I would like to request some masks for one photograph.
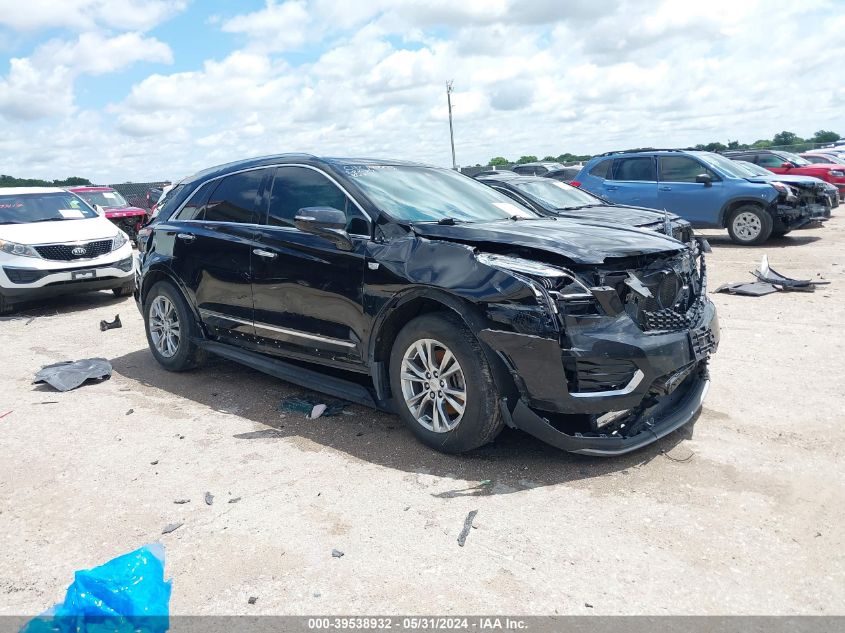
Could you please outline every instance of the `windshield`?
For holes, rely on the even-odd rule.
[[[727,175],[738,178],[747,178],[748,174],[737,162],[718,154],[707,152],[703,152],[695,155],[710,166]]]
[[[97,213],[73,193],[44,193],[0,195],[0,224],[18,224],[51,221],[85,219],[98,217]]]
[[[117,191],[94,191],[92,192],[79,192],[78,194],[87,201],[91,205],[98,205],[105,208],[124,207],[128,206],[127,202]]]
[[[750,175],[755,176],[761,176],[769,178],[773,177],[773,173],[753,163],[745,161],[732,161],[741,168],[746,170]]]
[[[370,165],[343,165],[344,171],[373,201],[382,210],[396,220],[412,222],[435,222],[446,219],[465,222],[477,222],[508,219],[513,217],[534,219],[541,217],[498,192],[470,178],[447,169],[413,166]]]
[[[790,152],[779,151],[778,154],[783,157],[790,162],[797,166],[805,166],[810,164],[810,162],[803,158],[797,155]]]
[[[545,206],[554,209],[561,209],[571,207],[580,207],[591,205],[601,204],[600,200],[581,190],[550,179],[539,181],[513,183],[513,187],[535,198]]]

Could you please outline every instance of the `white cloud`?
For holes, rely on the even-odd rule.
[[[386,156],[450,165],[445,80],[455,79],[453,98],[457,160],[465,165],[484,161],[495,155],[582,153],[649,145],[680,146],[715,140],[754,140],[787,128],[806,136],[823,127],[843,132],[841,110],[845,96],[834,60],[844,51],[845,18],[829,0],[774,4],[760,0],[713,0],[705,5],[667,0],[647,5],[635,0],[586,0],[562,3],[557,0],[430,0],[426,3],[373,0],[340,3],[330,0],[269,0],[257,10],[204,21],[212,38],[215,28],[234,36],[239,48],[170,73],[157,72],[137,81],[128,93],[96,116],[74,110],[73,76],[117,71],[138,60],[170,62],[168,44],[136,33],[112,34],[106,13],[76,19],[83,34],[73,41],[44,44],[29,57],[13,60],[7,76],[0,80],[0,113],[20,119],[50,116],[51,123],[36,123],[27,149],[15,155],[15,172],[62,176],[66,150],[51,151],[54,137],[79,142],[85,155],[95,142],[68,135],[63,127],[83,120],[98,128],[89,137],[109,140],[107,156],[92,155],[84,164],[93,179],[116,180],[177,177],[208,165],[248,156],[285,151]],[[48,28],[43,5],[36,0],[32,16],[0,18],[26,22],[15,28]],[[14,132],[0,132],[0,148],[6,156],[17,147]],[[146,20],[151,24],[182,3],[150,2],[160,12]],[[104,0],[72,0],[75,6],[117,6]],[[140,7],[141,3],[124,0],[125,6]]]
[[[121,30],[144,31],[151,28],[184,9],[188,0],[25,0],[25,7],[20,0],[0,0],[0,25],[19,31],[35,31],[56,28],[78,30],[89,30],[97,26],[103,26]]]

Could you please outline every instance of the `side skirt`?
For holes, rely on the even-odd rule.
[[[194,342],[200,347],[210,353],[223,357],[294,384],[372,408],[384,409],[384,406],[379,406],[367,388],[355,382],[324,374],[318,371],[300,366],[220,342],[199,339]]]

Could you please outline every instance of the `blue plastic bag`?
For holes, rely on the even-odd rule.
[[[171,592],[171,581],[164,581],[164,547],[156,543],[138,549],[92,569],[76,571],[74,581],[68,588],[64,601],[28,623],[19,633],[99,633],[114,632],[163,633],[169,629],[169,603]]]

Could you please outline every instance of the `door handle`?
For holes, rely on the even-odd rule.
[[[183,241],[190,243],[194,241],[195,241],[196,237],[195,235],[188,233],[178,233],[177,238]]]
[[[673,189],[669,186],[661,186],[660,189],[662,191],[670,191]]]
[[[257,248],[252,251],[255,255],[266,258],[270,259],[274,259],[278,256],[276,253]]]

